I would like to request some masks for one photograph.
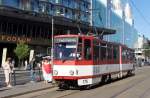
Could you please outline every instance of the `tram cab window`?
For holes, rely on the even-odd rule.
[[[74,37],[70,38],[66,38],[68,37],[64,38],[66,37],[62,38],[55,38],[54,43],[55,41],[54,46],[54,59],[59,60],[72,60],[76,59],[76,55],[77,43],[77,38]]]
[[[91,52],[91,40],[87,39],[85,39],[84,42],[84,58],[87,60],[91,60],[91,55],[92,57]]]

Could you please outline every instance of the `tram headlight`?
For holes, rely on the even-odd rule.
[[[74,75],[74,71],[72,70],[70,70],[69,73],[70,75]]]
[[[56,70],[54,70],[53,73],[53,75],[58,75],[58,71]]]

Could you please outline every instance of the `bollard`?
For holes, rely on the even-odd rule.
[[[11,73],[9,73],[9,81],[11,84]]]
[[[39,70],[39,79],[40,77],[39,81],[43,80],[41,78],[41,76],[40,67]]]

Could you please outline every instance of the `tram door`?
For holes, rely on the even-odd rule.
[[[84,49],[83,47],[84,54],[83,52],[84,56],[83,54],[85,60],[90,61],[88,60],[92,60],[92,46],[91,39],[84,39]]]
[[[93,57],[94,65],[98,65],[99,64],[100,56],[100,45],[99,41],[95,39],[93,42]]]

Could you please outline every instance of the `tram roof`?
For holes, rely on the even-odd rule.
[[[84,37],[93,38],[91,39],[98,38],[93,35],[86,35],[80,34],[82,35],[78,34],[80,35],[76,34],[68,34],[66,35],[58,35],[54,37],[60,38],[63,37],[61,38],[67,37],[65,38],[72,37]],[[109,45],[114,45],[121,46],[128,49],[132,50],[134,50],[130,48],[123,44],[115,42],[111,42],[100,39],[96,39],[103,43],[105,43]]]
[[[96,34],[97,32],[97,35],[102,35],[100,36],[106,35],[115,34],[116,32],[116,30],[106,28],[94,27],[90,26],[92,27],[89,27],[93,29],[92,30],[92,32],[94,32],[94,29],[93,28],[95,28],[95,30],[97,30]],[[86,34],[84,33],[86,32],[82,32],[78,34],[67,34],[57,35],[54,37],[77,37],[82,36],[87,36]],[[89,33],[91,34],[88,35],[89,37],[89,35],[93,35],[94,37],[94,33]],[[82,35],[82,33],[83,33],[83,34]]]

